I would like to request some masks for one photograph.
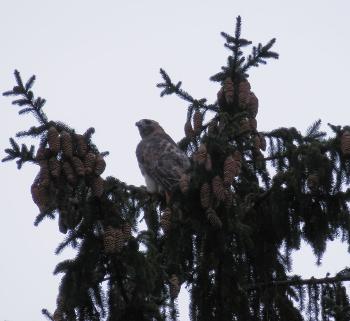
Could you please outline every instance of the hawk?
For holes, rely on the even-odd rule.
[[[155,120],[143,119],[135,123],[138,128],[142,139],[141,140],[136,149],[136,155],[141,172],[145,179],[147,190],[152,193],[160,193],[164,191],[167,197],[176,185],[177,186],[182,175],[185,174],[190,167],[190,161],[186,154],[181,150],[173,140]]]

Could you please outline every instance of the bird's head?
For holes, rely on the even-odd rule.
[[[143,119],[139,121],[134,124],[138,127],[141,137],[143,138],[148,136],[157,132],[163,132],[163,130],[159,123],[153,120],[147,119]]]

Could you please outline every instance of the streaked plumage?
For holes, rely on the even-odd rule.
[[[169,192],[178,184],[181,177],[190,167],[190,161],[186,154],[182,151],[172,139],[155,120],[143,119],[136,123],[142,139],[138,145],[136,150],[136,154],[140,169],[142,174],[145,178],[147,189],[152,193],[164,191]]]

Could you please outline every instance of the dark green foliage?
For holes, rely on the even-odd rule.
[[[149,194],[145,188],[128,185],[113,177],[102,178],[94,172],[95,160],[109,153],[101,153],[92,141],[93,127],[80,136],[64,123],[49,121],[42,109],[45,99],[35,98],[31,90],[35,77],[31,77],[24,86],[19,72],[15,71],[16,86],[4,95],[20,96],[13,103],[21,107],[20,114],[31,112],[39,121],[40,125],[18,133],[18,137],[40,138],[38,153],[34,157],[34,148],[21,147],[12,139],[4,161],[17,159],[19,168],[26,160],[39,165],[40,170],[32,186],[32,195],[40,211],[34,224],[38,224],[45,218],[58,218],[59,230],[67,235],[56,250],[57,255],[68,245],[77,250],[76,258],[58,263],[54,272],[63,274],[57,301],[57,309],[53,315],[43,309],[43,314],[50,320],[130,320],[176,320],[178,313],[175,298],[181,284],[189,289],[191,295],[190,316],[192,321],[301,321],[306,320],[345,321],[350,319],[350,305],[343,283],[350,280],[348,268],[333,277],[304,279],[296,275],[291,275],[291,252],[300,249],[301,240],[307,241],[312,247],[319,265],[328,242],[341,235],[343,241],[350,243],[349,201],[350,197],[350,159],[341,152],[341,136],[349,127],[330,125],[335,137],[329,137],[320,130],[321,120],[315,121],[303,136],[296,128],[281,127],[264,133],[258,131],[255,118],[258,109],[258,102],[247,81],[247,72],[251,67],[266,63],[267,58],[278,58],[278,54],[271,51],[275,39],[264,45],[253,46],[252,53],[244,58],[242,49],[252,43],[241,37],[241,20],[238,16],[234,37],[222,32],[226,41],[225,46],[232,52],[225,67],[210,79],[221,83],[218,100],[210,105],[205,98],[196,99],[181,88],[181,82],[174,83],[164,69],[159,70],[164,81],[156,86],[162,89],[161,96],[176,94],[188,104],[186,124],[190,126],[199,114],[207,123],[193,124],[198,129],[182,139],[178,144],[192,160],[189,189],[185,194],[178,189],[172,191],[170,200],[166,201],[164,195]],[[206,184],[209,188],[208,205],[201,203],[200,189]],[[49,134],[71,140],[70,146],[59,146]],[[143,220],[146,224],[146,230],[138,231],[138,223]],[[265,153],[266,141],[269,148]]]

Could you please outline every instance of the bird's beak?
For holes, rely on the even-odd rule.
[[[135,123],[135,126],[139,127],[140,125],[140,121],[139,121]]]

